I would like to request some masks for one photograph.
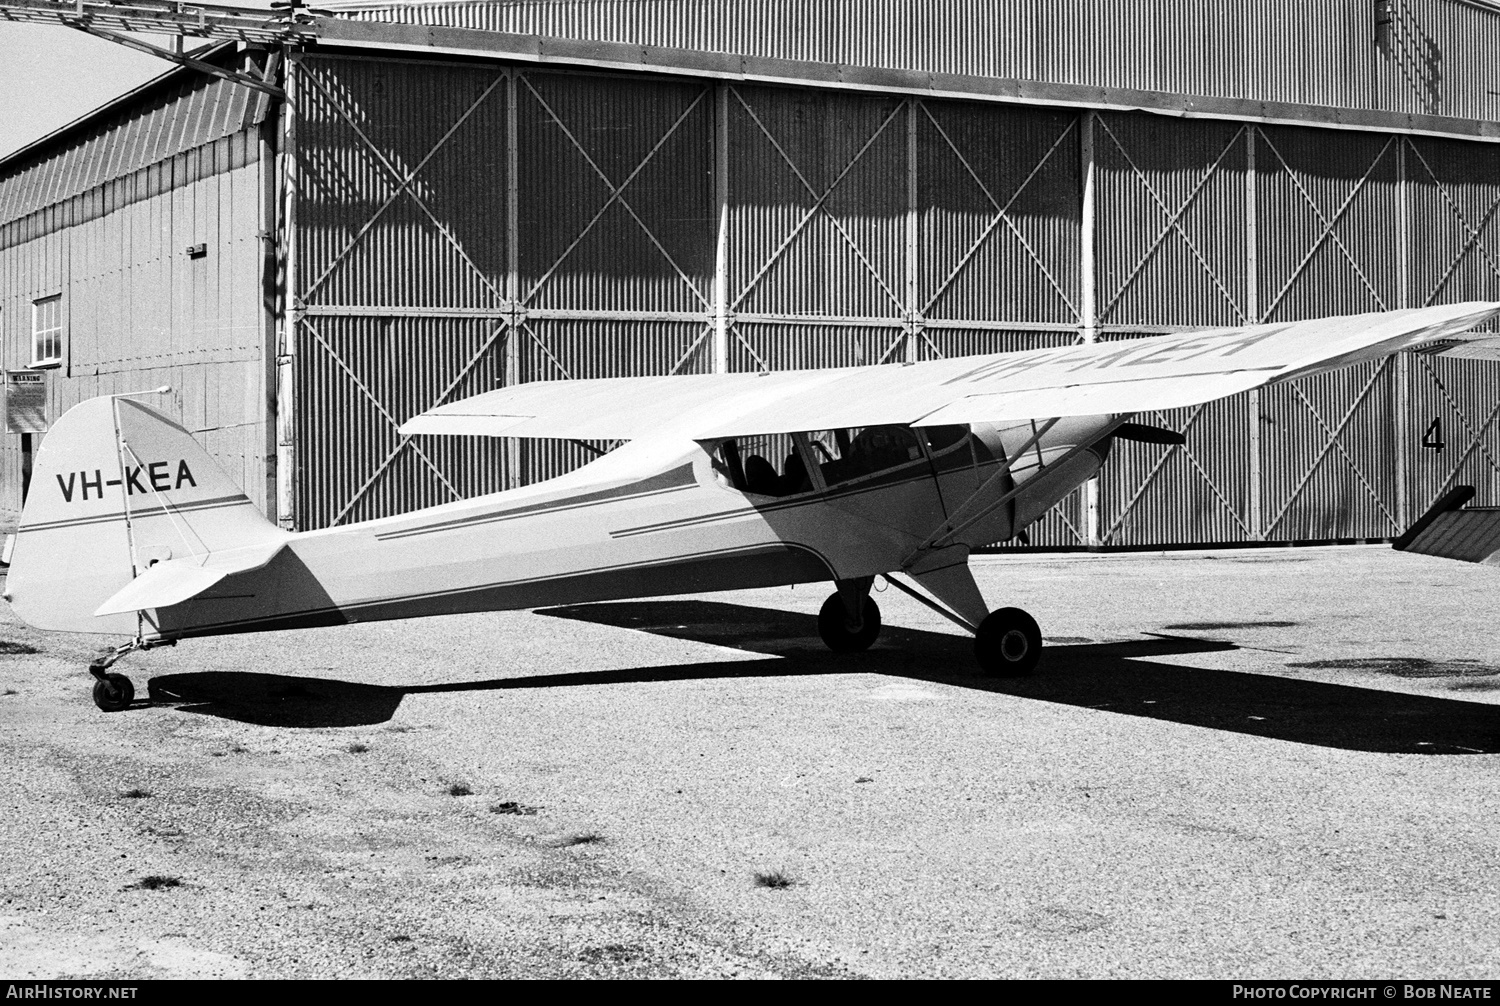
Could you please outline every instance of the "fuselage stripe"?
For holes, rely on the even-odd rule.
[[[251,504],[248,498],[242,495],[222,497],[191,503],[131,511],[129,519],[142,519],[179,513]],[[68,519],[21,526],[16,530],[18,534],[31,531],[48,530],[125,520],[127,515],[123,512]]]
[[[499,522],[526,517],[538,516],[585,508],[624,501],[643,499],[650,497],[699,487],[697,483],[579,502],[558,501],[555,506],[545,503],[492,514],[476,515],[424,526],[385,533],[375,536],[382,541],[458,529],[465,529],[486,523]]]

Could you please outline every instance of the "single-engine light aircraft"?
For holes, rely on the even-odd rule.
[[[823,581],[836,585],[819,614],[820,636],[835,651],[861,651],[877,639],[882,619],[869,590],[880,575],[973,633],[978,667],[993,674],[1028,674],[1038,662],[1043,638],[1033,617],[1014,607],[989,608],[968,567],[971,549],[1013,538],[1100,469],[1115,439],[1181,444],[1179,434],[1130,421],[1137,412],[1183,407],[1408,350],[1440,352],[1496,338],[1472,331],[1500,314],[1500,302],[1464,304],[914,363],[820,370],[557,381],[512,386],[428,410],[404,423],[402,434],[617,440],[624,444],[571,473],[538,484],[371,521],[291,534],[269,523],[182,426],[131,394],[85,400],[62,416],[43,440],[16,538],[5,596],[22,619],[41,629],[126,635],[130,639],[93,664],[95,703],[109,711],[130,705],[134,686],[109,668],[123,653],[197,636]]]

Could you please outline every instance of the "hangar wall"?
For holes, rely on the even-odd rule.
[[[1500,145],[1112,112],[1102,113],[518,67],[308,56],[293,66],[297,322],[288,354],[296,407],[282,413],[298,491],[285,502],[301,528],[390,514],[559,474],[591,456],[582,445],[398,437],[399,422],[438,403],[523,380],[889,362],[1159,333],[1183,327],[1281,320],[1500,296]],[[1185,450],[1120,443],[1103,474],[1095,516],[1076,493],[1034,529],[1033,544],[1057,546],[1114,545],[1391,537],[1456,480],[1476,484],[1484,501],[1500,502],[1497,365],[1406,357],[1153,418],[1189,434]]]
[[[256,93],[224,81],[191,74],[147,90],[63,142],[39,149],[0,180],[0,331],[7,370],[32,366],[33,304],[61,293],[64,353],[56,363],[39,369],[47,375],[49,423],[84,398],[171,385],[172,393],[145,399],[177,416],[259,506],[267,502],[265,341],[268,331],[263,284],[266,183],[273,178],[259,134],[270,103]],[[21,506],[21,438],[6,434],[0,453],[0,519],[14,520]],[[187,250],[203,244],[201,257]]]

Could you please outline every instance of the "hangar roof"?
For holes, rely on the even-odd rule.
[[[1500,6],[1487,0],[1026,0],[439,0],[411,3],[358,0],[332,6],[345,20],[460,29],[539,39],[556,59],[564,42],[625,46],[610,57],[620,65],[683,64],[666,51],[743,58],[754,75],[828,83],[834,67],[845,83],[856,83],[861,71],[898,71],[944,78],[1095,89],[1070,96],[1083,103],[1137,105],[1164,111],[1174,103],[1191,112],[1191,99],[1224,99],[1500,122],[1500,97],[1492,70],[1500,50]],[[1140,92],[1158,98],[1138,102]]]

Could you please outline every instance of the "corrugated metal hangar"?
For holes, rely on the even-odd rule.
[[[604,0],[340,6],[338,16],[302,18],[285,45],[225,40],[197,56],[242,76],[239,81],[181,68],[0,162],[0,315],[7,368],[45,372],[52,418],[86,396],[171,384],[170,406],[269,514],[300,530],[391,514],[550,477],[592,457],[583,444],[399,436],[398,424],[429,407],[511,382],[900,361],[1500,297],[1500,9],[1467,0]],[[1031,531],[1033,546],[1121,546],[1389,538],[1459,481],[1500,504],[1500,364],[1409,356],[1149,418],[1187,433],[1185,449],[1120,442],[1094,489],[1074,494]],[[17,435],[5,438],[3,506],[19,507],[24,456]]]

